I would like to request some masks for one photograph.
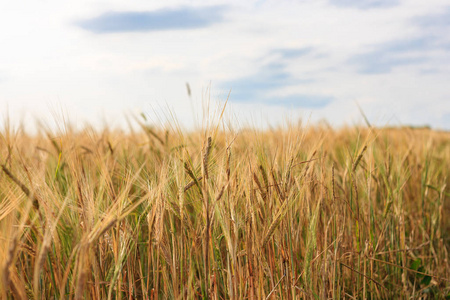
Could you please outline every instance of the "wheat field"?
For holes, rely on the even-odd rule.
[[[425,129],[401,128],[347,127],[335,129],[322,125],[308,126],[293,124],[279,128],[230,130],[220,122],[194,131],[183,130],[176,126],[156,127],[140,122],[142,128],[130,132],[87,129],[77,131],[68,129],[57,132],[43,130],[33,136],[7,127],[1,133],[0,172],[0,294],[2,299],[379,299],[445,299],[450,297],[450,176],[450,133]]]

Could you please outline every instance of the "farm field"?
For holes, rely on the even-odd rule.
[[[294,125],[264,130],[251,129],[234,131],[219,122],[195,131],[186,131],[174,126],[155,128],[142,121],[140,130],[129,132],[87,129],[78,132],[67,129],[60,132],[43,131],[33,136],[6,128],[1,133],[0,156],[0,298],[5,299],[375,299],[444,299],[450,297],[450,133],[428,129],[355,127],[335,129],[320,125],[312,126]]]

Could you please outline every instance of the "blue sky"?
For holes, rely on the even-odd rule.
[[[74,23],[81,28],[98,34],[111,33],[136,32],[163,31],[166,30],[186,30],[209,27],[212,25],[223,21],[223,13],[226,9],[226,6],[187,7],[182,5],[181,7],[157,9],[150,11],[108,11],[98,16]]]
[[[385,8],[394,7],[400,5],[400,1],[398,0],[358,0],[360,1],[352,0],[330,0],[329,3],[338,7],[351,8],[356,8],[365,10],[368,9],[372,9]]]
[[[210,97],[212,103],[223,103],[229,94],[229,114],[236,123],[281,124],[286,117],[308,119],[313,122],[323,120],[337,126],[361,122],[360,106],[374,125],[429,125],[435,128],[450,129],[450,91],[447,86],[450,78],[450,3],[446,0],[349,0],[207,1],[98,1],[81,1],[69,3],[52,0],[41,2],[26,0],[22,2],[1,2],[0,7],[0,37],[3,41],[0,56],[0,105],[4,113],[0,117],[4,119],[7,111],[14,122],[22,120],[32,126],[35,119],[51,120],[57,115],[64,115],[75,124],[108,122],[115,125],[125,124],[123,114],[145,112],[151,119],[158,123],[167,112],[155,113],[169,109],[186,126],[193,125],[192,111],[201,116],[205,99]],[[187,96],[186,83],[191,87],[192,97]]]

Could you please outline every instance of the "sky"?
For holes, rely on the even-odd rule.
[[[307,123],[325,122],[332,126],[362,124],[362,110],[371,124],[378,126],[429,126],[450,131],[450,0],[368,0],[180,1],[84,1],[26,0],[21,1],[1,1],[0,9],[0,122],[23,123],[28,130],[40,122],[55,126],[63,119],[78,127],[88,123],[98,126],[124,126],[126,116],[144,114],[149,122],[157,124],[176,118],[183,126],[192,127],[204,120],[208,104],[217,111],[227,101],[226,116],[236,126],[275,126],[300,119]]]

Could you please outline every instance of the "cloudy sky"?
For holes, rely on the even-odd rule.
[[[340,0],[208,1],[79,1],[31,0],[27,1],[1,1],[0,9],[0,122],[8,115],[12,122],[22,120],[27,124],[63,115],[77,125],[85,122],[119,124],[124,114],[144,112],[152,122],[160,122],[173,113],[182,124],[191,126],[194,118],[201,118],[205,101],[209,99],[212,104],[223,103],[230,93],[227,114],[238,124],[280,124],[284,118],[318,121],[323,120],[334,126],[362,122],[359,105],[372,123],[378,125],[429,125],[435,128],[450,129],[450,2],[445,0]],[[187,93],[186,82],[190,85],[191,97]]]

